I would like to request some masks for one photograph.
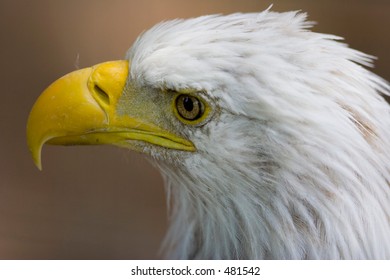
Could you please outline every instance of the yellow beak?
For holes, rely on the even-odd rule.
[[[136,140],[146,142],[168,148],[189,151],[195,151],[193,144],[189,141],[166,131],[151,123],[124,115],[119,116],[116,112],[116,105],[125,87],[129,71],[128,61],[113,61],[96,65],[92,67],[79,70],[66,75],[56,81],[44,91],[33,106],[27,124],[27,141],[34,161],[38,168],[41,169],[41,154],[42,146],[46,143],[58,145],[97,144],[111,144],[131,148],[130,140]]]

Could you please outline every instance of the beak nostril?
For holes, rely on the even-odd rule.
[[[98,98],[104,103],[108,105],[110,104],[110,99],[108,94],[100,87],[96,84],[94,86],[94,90],[97,95]]]

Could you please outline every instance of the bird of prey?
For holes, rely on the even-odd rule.
[[[371,66],[373,57],[348,47],[339,37],[310,31],[311,24],[301,12],[275,12],[267,10],[259,13],[202,16],[197,18],[172,20],[161,23],[142,34],[128,51],[125,60],[107,62],[73,72],[57,80],[44,91],[33,106],[27,124],[28,146],[37,165],[41,169],[41,150],[43,145],[110,144],[147,154],[163,174],[168,199],[170,225],[163,246],[168,258],[179,259],[390,259],[390,107],[382,96],[390,93],[389,83],[365,68]]]

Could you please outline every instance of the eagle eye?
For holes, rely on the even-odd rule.
[[[179,116],[185,120],[190,121],[195,121],[201,118],[204,113],[204,104],[196,97],[186,94],[181,94],[177,96],[175,106],[176,104],[176,109]]]

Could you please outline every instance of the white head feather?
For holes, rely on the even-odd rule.
[[[359,65],[371,66],[372,58],[339,42],[339,37],[311,32],[305,14],[296,12],[278,13],[268,11],[256,14],[240,14],[207,16],[185,20],[175,20],[161,23],[143,34],[129,51],[127,56],[131,61],[131,79],[141,85],[178,90],[189,88],[205,92],[218,109],[207,124],[184,132],[197,148],[197,152],[182,158],[182,162],[157,161],[165,177],[168,195],[172,200],[170,215],[171,225],[164,245],[171,258],[317,259],[390,258],[390,108],[380,93],[389,94],[389,87],[386,82]]]

